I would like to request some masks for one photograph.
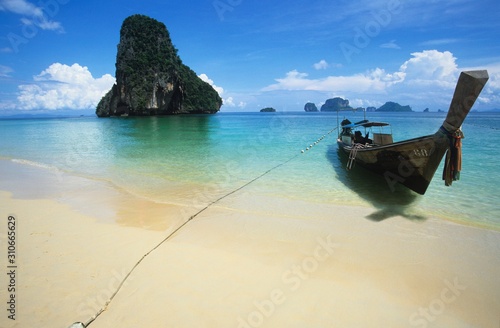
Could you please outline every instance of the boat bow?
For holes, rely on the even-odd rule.
[[[476,71],[467,71],[461,73],[450,106],[447,116],[438,132],[444,134],[448,140],[444,169],[442,177],[446,186],[451,186],[453,181],[459,180],[462,163],[462,153],[461,149],[463,136],[461,129],[463,123],[489,78],[488,74],[486,70],[478,70]]]

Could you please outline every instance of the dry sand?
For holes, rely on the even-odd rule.
[[[376,223],[367,219],[376,209],[368,207],[333,206],[258,195],[251,185],[204,211],[141,262],[106,309],[89,327],[454,327],[500,327],[500,233],[462,225],[431,217],[423,221],[412,221],[399,216]],[[7,308],[8,288],[6,241],[8,215],[16,217],[16,321],[10,320],[6,308],[1,312],[0,327],[68,327],[75,321],[86,322],[102,308],[126,275],[143,255],[156,246],[177,227],[200,209],[166,204],[156,204],[117,191],[106,183],[65,175],[61,184],[57,173],[47,175],[45,170],[0,160],[0,208],[2,245],[0,289],[2,305]]]

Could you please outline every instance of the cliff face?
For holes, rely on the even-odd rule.
[[[216,91],[207,83],[201,80],[188,66],[184,65],[177,54],[177,50],[172,44],[168,30],[164,24],[146,16],[140,15],[135,15],[127,18],[122,24],[116,62],[116,83],[112,88],[102,99],[98,105],[96,111],[97,116],[102,117],[127,115],[134,116],[159,115],[190,113],[216,113],[222,105],[222,100]]]

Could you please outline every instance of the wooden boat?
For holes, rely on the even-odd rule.
[[[443,157],[447,153],[443,177],[446,185],[451,185],[452,181],[459,179],[461,164],[461,139],[463,135],[461,131],[461,125],[481,92],[489,77],[486,70],[462,72],[457,83],[447,116],[442,125],[435,134],[397,142],[393,142],[392,133],[389,123],[364,121],[352,123],[347,120],[343,121],[337,142],[340,152],[349,157],[347,168],[349,169],[356,163],[367,169],[383,176],[388,184],[388,188],[394,190],[395,184],[399,183],[416,192],[423,195],[426,191]],[[360,129],[369,131],[361,134]]]

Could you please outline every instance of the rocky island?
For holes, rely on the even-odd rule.
[[[164,24],[152,18],[142,15],[134,15],[125,19],[121,27],[116,62],[116,82],[108,93],[102,98],[97,107],[96,112],[97,117],[124,116],[142,116],[193,113],[217,113],[222,105],[222,99],[212,86],[199,78],[193,70],[183,64],[170,38],[169,32]]]
[[[349,100],[338,97],[330,99],[328,99],[321,107],[321,112],[333,112],[347,110],[353,110],[353,109],[349,104]]]
[[[304,109],[307,112],[317,112],[319,111],[317,107],[314,103],[309,102],[305,104]]]
[[[380,107],[375,111],[380,112],[412,112],[412,111],[411,107],[407,105],[405,106],[403,106],[397,103],[393,102],[386,102],[385,104]]]
[[[275,109],[271,107],[267,107],[262,109],[261,108],[260,112],[276,112],[276,109]]]
[[[327,99],[325,103],[321,107],[321,112],[353,111],[383,112],[411,112],[413,111],[409,105],[403,106],[397,103],[393,102],[386,102],[385,104],[378,108],[373,107],[363,108],[362,107],[354,108],[349,105],[349,100],[338,97],[334,97],[336,98]],[[305,104],[304,109],[307,112],[311,112],[318,111],[316,105],[309,102]]]

